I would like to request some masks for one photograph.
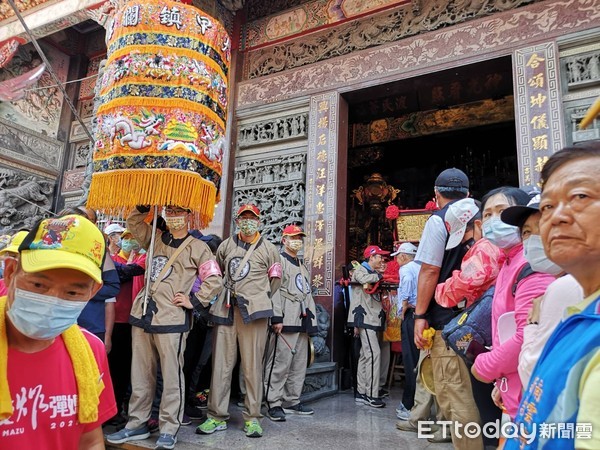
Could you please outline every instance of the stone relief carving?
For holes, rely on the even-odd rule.
[[[84,181],[85,171],[85,167],[80,167],[75,169],[65,171],[63,175],[63,182],[61,192],[62,195],[68,195],[73,196],[81,194],[81,189]]]
[[[326,387],[331,384],[331,373],[321,373],[319,374],[306,376],[303,388],[301,393],[316,392]]]
[[[305,185],[306,157],[305,153],[269,159],[242,163],[234,170],[234,211],[243,203],[254,203],[260,208],[262,216],[261,234],[272,242],[280,242],[282,229],[286,225],[293,223],[302,224],[304,219]]]
[[[22,228],[31,228],[38,220],[49,216],[54,185],[53,181],[25,174],[6,168],[0,168],[0,233],[5,234],[11,231],[16,231]]]
[[[79,112],[80,116],[82,119],[86,119],[92,117],[94,112],[94,99],[92,98],[90,99],[80,100],[79,103]]]
[[[579,124],[585,115],[591,105],[591,102],[581,106],[572,107],[572,108],[566,107],[566,113],[567,117],[570,121],[572,133],[572,140],[574,143],[592,140],[600,139],[600,120],[596,119],[585,129],[579,129]]]
[[[269,143],[291,139],[302,138],[307,138],[308,130],[307,124],[308,118],[308,113],[303,113],[296,115],[278,118],[271,120],[258,122],[239,127],[238,142],[240,148],[245,148],[266,143]]]
[[[39,167],[46,171],[50,170],[57,173],[60,169],[61,157],[63,153],[63,143],[52,138],[41,135],[16,124],[0,119],[0,155],[6,156],[27,164]]]
[[[315,351],[315,355],[314,364],[330,362],[330,350],[326,343],[326,341],[330,325],[330,315],[322,305],[317,303],[316,306],[318,331],[316,336],[311,337]],[[302,392],[315,392],[320,390],[327,386],[331,385],[332,381],[332,372],[326,372],[306,376]]]
[[[80,142],[71,144],[72,148],[73,156],[73,168],[85,167],[87,164],[89,156],[91,152],[91,148],[92,146],[90,141],[84,141]]]
[[[330,316],[326,309],[320,304],[316,304],[317,322],[318,330],[317,335],[312,337],[313,343],[315,350],[315,362],[329,362],[330,358],[330,350],[326,343],[328,332],[330,325]]]
[[[600,83],[600,52],[592,52],[594,53],[581,54],[565,58],[564,59],[568,87],[571,88],[594,83]]]
[[[540,0],[477,0],[469,1],[465,0],[449,3],[443,0],[421,0],[412,7],[407,5],[397,10],[361,21],[356,21],[286,43],[248,52],[246,59],[246,76],[250,79],[267,75],[298,67],[394,41],[410,36],[438,29],[476,18],[534,3]]]
[[[533,41],[552,40],[559,36],[596,27],[600,18],[599,0],[549,0],[517,9],[495,14],[487,18],[406,38],[399,41],[262,78],[238,83],[237,109],[243,109],[262,104],[275,102],[340,88],[349,89],[363,82],[379,78],[396,76],[402,78],[428,73],[439,65],[478,61],[485,55],[491,55],[501,49],[517,49],[522,47],[524,42]]]
[[[90,145],[90,151],[88,151],[86,168],[82,185],[83,194],[81,196],[77,204],[80,205],[85,205],[88,197],[93,173],[93,150]],[[97,82],[94,87],[95,95],[94,97],[92,127],[92,136],[96,135],[97,122],[96,113],[100,105],[101,98],[100,95],[101,83]],[[98,79],[102,79],[107,59],[105,59],[99,62],[98,73]]]

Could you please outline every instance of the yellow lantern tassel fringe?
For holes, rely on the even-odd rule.
[[[128,169],[94,173],[87,203],[87,207],[113,215],[126,214],[139,204],[164,206],[173,205],[192,210],[195,216],[194,226],[202,229],[207,227],[213,218],[216,201],[217,189],[213,183],[192,172],[170,169]]]

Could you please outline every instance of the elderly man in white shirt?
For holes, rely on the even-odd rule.
[[[418,248],[409,241],[400,245],[396,251],[390,255],[395,257],[399,267],[399,287],[397,292],[398,308],[402,310],[401,338],[403,363],[405,371],[405,384],[402,401],[396,410],[398,418],[408,420],[409,410],[413,407],[416,385],[416,369],[419,359],[419,352],[412,337],[414,336],[414,315],[417,293],[417,283],[420,267],[414,260]]]

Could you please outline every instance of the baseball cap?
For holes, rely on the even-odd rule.
[[[506,208],[501,214],[501,220],[506,223],[520,228],[531,214],[538,212],[541,198],[541,194],[536,194],[529,202],[526,206],[521,205],[517,205]]]
[[[379,246],[373,245],[371,245],[366,248],[363,253],[365,258],[368,258],[376,254],[383,255],[388,255],[390,252],[382,250]]]
[[[469,188],[469,180],[466,174],[462,170],[455,168],[448,168],[440,173],[436,179],[434,186],[442,189],[440,191],[448,190],[457,191],[467,192]]]
[[[452,249],[459,245],[463,238],[466,230],[467,224],[479,211],[479,208],[471,197],[454,202],[449,205],[444,218],[446,228],[449,234],[449,238],[446,246],[446,250]]]
[[[260,218],[260,211],[258,207],[252,204],[244,204],[242,205],[241,205],[236,214],[236,218],[240,216],[243,212],[248,211],[252,212],[256,217]]]
[[[306,236],[305,232],[304,232],[300,226],[296,225],[289,225],[284,228],[283,232],[283,236],[292,236],[299,235]]]
[[[9,253],[18,253],[20,244],[23,242],[24,238],[28,235],[28,231],[23,230],[16,233],[12,238],[6,247],[0,250],[0,254]]]
[[[535,197],[537,195],[541,193],[541,192],[538,186],[534,185],[526,185],[519,188],[528,194],[530,198],[531,199]]]
[[[78,215],[68,215],[60,217],[45,219],[29,232],[19,247],[20,259],[22,267],[25,272],[37,272],[54,269],[63,268],[77,270],[88,275],[98,283],[102,283],[102,268],[105,251],[105,240],[99,229],[87,219]]]
[[[125,230],[126,229],[119,224],[117,223],[111,223],[104,228],[104,232],[105,234],[110,236],[111,234],[116,233],[122,234]]]
[[[409,242],[405,242],[398,247],[395,252],[394,252],[389,256],[395,256],[402,253],[412,255],[416,255],[417,251],[417,247],[413,244]]]

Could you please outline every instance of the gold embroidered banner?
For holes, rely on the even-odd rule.
[[[94,171],[88,202],[89,207],[111,213],[123,212],[137,205],[174,205],[193,210],[197,226],[206,227],[212,219],[220,185],[226,120],[228,77],[230,58],[230,38],[220,23],[195,7],[170,0],[135,0],[122,3],[107,30],[107,61],[101,83],[94,153]]]

